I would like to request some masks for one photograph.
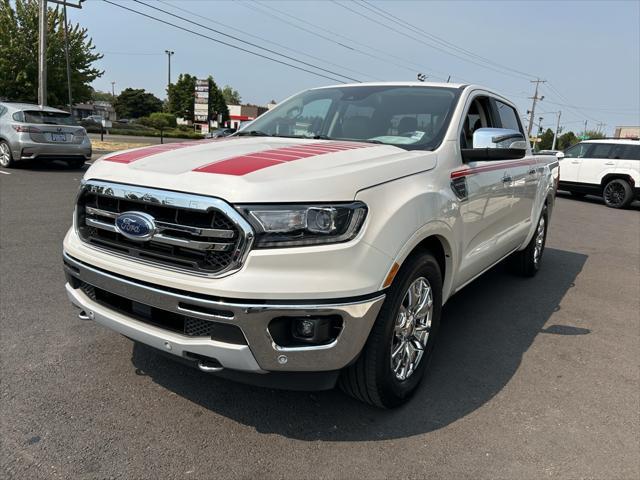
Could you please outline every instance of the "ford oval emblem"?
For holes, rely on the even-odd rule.
[[[140,241],[147,241],[151,239],[155,233],[156,228],[154,219],[151,215],[141,212],[129,211],[131,212],[125,212],[117,216],[115,221],[115,225],[117,232],[130,239]]]

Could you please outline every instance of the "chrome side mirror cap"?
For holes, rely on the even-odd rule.
[[[501,149],[526,149],[526,141],[522,133],[516,130],[499,128],[479,128],[473,134],[473,148],[476,149],[480,148]]]

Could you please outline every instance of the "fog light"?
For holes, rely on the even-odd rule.
[[[300,319],[296,321],[296,330],[297,336],[307,338],[313,338],[315,331],[315,324],[316,322],[310,319]]]

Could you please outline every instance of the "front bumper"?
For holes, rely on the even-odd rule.
[[[384,300],[384,294],[352,301],[313,302],[279,302],[226,300],[142,282],[105,271],[78,260],[64,253],[64,266],[68,281],[66,288],[70,301],[90,318],[134,340],[180,357],[190,359],[203,357],[219,363],[219,368],[254,373],[279,372],[322,372],[339,370],[353,361],[363,347]],[[246,344],[227,343],[206,337],[190,337],[142,321],[90,298],[80,286],[81,282],[149,307],[206,321],[234,325],[240,328],[246,340]],[[342,319],[342,329],[335,340],[325,345],[282,347],[274,342],[267,327],[274,318],[285,316],[317,316],[338,314]],[[224,316],[217,312],[227,312]]]

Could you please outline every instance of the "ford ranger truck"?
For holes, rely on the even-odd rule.
[[[499,94],[480,86],[430,83],[371,83],[316,88],[294,95],[232,137],[144,147],[103,156],[86,172],[77,197],[72,227],[63,242],[67,292],[83,319],[91,319],[131,339],[188,362],[205,372],[264,386],[295,389],[331,389],[338,383],[344,391],[365,402],[388,409],[408,400],[423,377],[437,337],[442,305],[457,291],[508,256],[524,275],[534,276],[540,267],[558,180],[557,158],[532,155],[514,104]]]

